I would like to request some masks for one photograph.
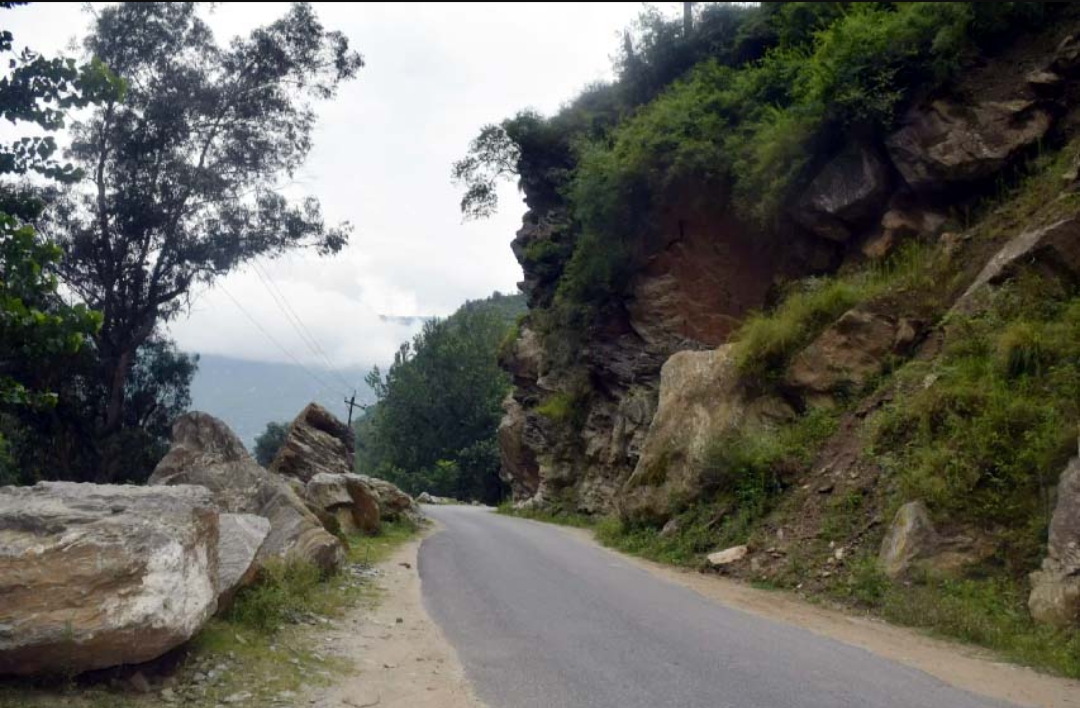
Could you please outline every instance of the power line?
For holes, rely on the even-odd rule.
[[[317,357],[321,357],[329,372],[335,376],[348,390],[354,386],[347,380],[333,364],[329,357],[320,345],[318,341],[304,323],[302,319],[289,302],[287,298],[270,276],[256,261],[252,261],[253,270],[297,334],[312,353]]]
[[[327,382],[312,372],[296,357],[265,329],[229,291],[224,284],[219,282],[218,285],[244,315],[254,325],[274,344],[300,368],[319,384],[321,388],[329,392],[335,390],[335,386],[326,384]]]

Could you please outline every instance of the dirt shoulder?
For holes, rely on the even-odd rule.
[[[482,708],[482,704],[474,696],[455,652],[423,607],[416,555],[423,538],[417,538],[401,547],[387,560],[377,566],[383,571],[377,582],[381,596],[375,606],[353,610],[324,635],[321,641],[327,652],[356,665],[356,671],[326,687],[310,689],[297,704],[326,708],[393,708]],[[424,536],[438,531],[433,527]]]
[[[923,671],[949,684],[973,693],[1023,706],[1042,708],[1068,708],[1080,706],[1080,682],[1039,673],[1031,669],[1000,661],[990,652],[966,645],[933,638],[914,630],[889,624],[876,618],[852,615],[810,603],[789,592],[758,589],[734,580],[673,567],[624,554],[601,545],[595,540],[591,530],[561,527],[567,532],[657,576],[686,587],[706,598],[749,613],[799,627]]]

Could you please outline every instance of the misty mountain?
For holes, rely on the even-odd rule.
[[[193,410],[204,411],[225,421],[249,447],[270,421],[291,421],[309,402],[316,401],[345,421],[348,413],[344,400],[355,387],[358,403],[372,403],[375,396],[362,380],[371,367],[357,367],[341,370],[342,381],[332,372],[313,366],[306,366],[307,370],[326,383],[321,385],[299,365],[285,363],[271,363],[237,359],[216,355],[202,355],[191,389]],[[363,411],[357,410],[353,416],[358,416]]]

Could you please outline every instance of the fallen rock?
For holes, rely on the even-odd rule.
[[[1028,605],[1033,618],[1040,622],[1061,627],[1074,627],[1080,625],[1080,458],[1073,458],[1062,475],[1058,485],[1056,505],[1050,523],[1047,552],[1041,568],[1030,575],[1031,589]]]
[[[917,568],[939,575],[953,575],[966,566],[984,559],[992,553],[993,547],[988,543],[961,535],[946,537],[937,531],[923,502],[913,501],[905,504],[898,510],[883,540],[879,553],[879,560],[884,574],[894,579],[904,577]]]
[[[707,555],[708,562],[714,566],[724,566],[741,560],[746,557],[749,551],[747,545],[740,545]]]
[[[390,520],[408,519],[414,522],[420,522],[425,518],[422,511],[412,497],[405,493],[395,485],[385,480],[364,475],[355,475],[375,492],[382,518]]]
[[[892,318],[857,307],[846,312],[804,349],[793,358],[785,379],[788,386],[801,392],[809,403],[816,405],[832,405],[832,395],[857,391],[885,368],[890,354],[901,352],[904,340],[915,338],[907,336],[906,329],[915,326],[909,321],[903,321],[903,325]]]
[[[1050,275],[1076,282],[1080,280],[1080,218],[1071,217],[1040,228],[1025,232],[1013,238],[1002,247],[985,266],[964,294],[953,307],[954,312],[969,310],[977,300],[979,293],[989,285],[996,285],[1015,276],[1021,266],[1038,268]]]
[[[682,525],[680,521],[676,516],[667,521],[661,529],[659,536],[662,538],[670,538],[675,536],[682,530]]]
[[[914,106],[902,119],[900,128],[886,139],[885,144],[892,162],[908,184],[916,191],[929,191],[951,185],[985,179],[995,175],[1023,149],[1033,145],[1045,135],[1051,125],[1051,116],[1047,111],[1028,100],[990,101],[968,105],[949,99],[940,99],[929,104]]]
[[[286,438],[270,466],[270,471],[289,477],[294,477],[306,483],[319,473],[338,474],[352,473],[354,466],[354,435],[346,425],[317,403],[312,403],[303,409],[290,426]]]
[[[218,590],[218,598],[217,603],[219,612],[227,608],[238,590],[254,582],[258,575],[259,566],[255,561],[271,529],[270,520],[253,514],[236,514],[226,513],[219,516],[218,571],[216,586]]]
[[[625,482],[617,497],[618,511],[626,519],[663,523],[678,510],[678,504],[692,501],[703,492],[702,472],[708,446],[718,436],[744,426],[756,426],[791,418],[795,412],[777,397],[750,397],[743,388],[733,355],[733,345],[728,344],[711,351],[682,351],[671,356],[662,367],[658,406],[633,473]]]
[[[875,151],[852,142],[824,166],[798,199],[794,214],[797,221],[820,237],[843,243],[861,228],[869,225],[878,216],[886,198],[889,184],[887,168]]]
[[[157,466],[147,482],[152,485],[196,484],[209,489],[218,508],[223,512],[263,516],[269,520],[271,528],[256,561],[260,566],[266,558],[293,556],[312,562],[324,570],[336,568],[344,558],[344,548],[340,540],[329,534],[285,479],[259,466],[232,431],[221,421],[205,413],[192,412],[179,417],[173,426],[173,441],[170,450]]]
[[[190,639],[215,612],[217,595],[218,514],[210,493],[201,487],[181,486],[167,489],[129,486],[43,482],[31,487],[0,487],[0,647],[0,674],[75,674],[91,670],[152,660]]]
[[[333,474],[322,472],[312,477],[307,483],[304,494],[309,505],[336,518],[341,530],[347,533],[357,532],[371,534],[377,533],[380,525],[380,510],[376,492],[356,474]]]

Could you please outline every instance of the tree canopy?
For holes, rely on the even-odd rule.
[[[356,423],[358,468],[363,472],[389,479],[415,495],[425,491],[441,496],[496,503],[505,492],[498,477],[499,457],[495,435],[501,415],[500,403],[510,388],[509,378],[496,364],[498,347],[525,308],[522,297],[496,294],[485,300],[468,302],[446,320],[428,320],[412,342],[403,344],[386,374],[376,369],[367,378],[379,401]]]
[[[61,269],[66,284],[105,317],[97,340],[108,397],[103,430],[110,433],[122,426],[126,378],[140,345],[149,338],[157,325],[181,313],[194,283],[208,283],[256,256],[274,256],[292,248],[309,247],[321,253],[337,252],[347,241],[349,225],[326,226],[315,197],[290,202],[281,192],[281,182],[292,176],[309,152],[315,115],[310,102],[334,96],[341,82],[353,78],[364,62],[341,33],[325,30],[308,4],[295,4],[281,19],[220,47],[193,3],[128,3],[100,9],[85,45],[88,54],[126,80],[126,94],[103,102],[89,120],[76,124],[70,157],[89,177],[88,189],[74,191],[52,211],[48,231],[68,252]]]

